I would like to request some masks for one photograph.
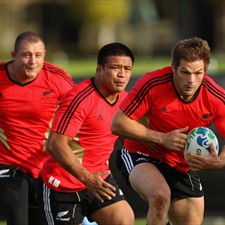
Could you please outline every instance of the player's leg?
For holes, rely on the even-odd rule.
[[[91,217],[94,221],[96,221],[98,225],[110,225],[114,224],[119,225],[130,225],[134,224],[134,215],[133,211],[130,206],[125,200],[120,200],[122,201],[119,201],[110,205],[100,209],[93,213]]]
[[[80,202],[82,198],[82,192],[70,193],[63,193],[54,191],[49,188],[44,184],[43,185],[43,209],[44,209],[47,222],[48,225],[81,225],[82,221],[84,217],[81,207]]]
[[[40,206],[36,207],[30,206],[29,209],[29,225],[47,225],[47,220],[46,222],[45,214],[41,211]]]
[[[17,169],[14,173],[13,168],[2,168],[2,171],[7,171],[9,172],[4,172],[4,175],[2,172],[2,176],[0,179],[0,200],[1,208],[4,209],[5,215],[7,221],[7,225],[27,225],[28,223],[28,183],[26,179],[21,175],[23,174],[18,174],[18,170]]]
[[[171,220],[173,225],[197,225],[201,225],[203,221],[204,207],[204,197],[200,197],[198,198],[187,198],[179,200],[173,200],[169,211],[169,216]]]
[[[91,201],[91,197],[88,193],[86,202],[89,202],[87,206],[87,212],[88,218],[89,218],[94,221],[99,225],[110,225],[114,224],[119,225],[130,225],[134,224],[135,219],[134,217],[134,213],[131,207],[127,201],[126,201],[123,193],[120,189],[118,185],[112,175],[110,175],[104,180],[114,186],[116,189],[116,196],[114,197],[110,200],[104,199],[106,200],[102,203],[100,202],[96,199],[92,199]]]
[[[170,183],[172,195],[171,199],[171,204],[169,212],[169,218],[173,225],[198,225],[202,224],[204,212],[204,197],[200,180],[199,174],[195,172],[190,170],[186,173],[180,172],[171,168],[167,174],[167,178],[169,183]]]
[[[39,184],[38,179],[34,179],[28,175],[26,177],[29,183],[29,207],[28,211],[29,217],[28,216],[29,221],[29,225],[47,225],[47,221],[46,220],[44,211],[42,207],[42,202],[40,202],[42,199],[43,187],[44,186]]]
[[[161,173],[156,167],[157,166],[161,167],[162,162],[144,155],[140,154],[130,153],[124,148],[117,151],[117,155],[116,162],[119,169],[123,177],[127,184],[131,186],[148,204],[149,208],[147,216],[147,221],[148,225],[161,225],[161,224],[165,225],[168,221],[167,214],[170,206],[171,194],[170,189],[165,179]],[[156,164],[156,166],[153,165]]]
[[[132,169],[129,176],[129,180],[132,187],[148,204],[147,224],[150,225],[165,225],[168,221],[168,212],[170,204],[170,200],[171,196],[170,189],[166,181],[162,175],[159,171],[153,164],[144,162],[137,165]]]

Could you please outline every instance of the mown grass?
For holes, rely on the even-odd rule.
[[[135,220],[135,225],[146,225],[146,219],[145,218],[141,219],[143,218],[139,218]]]
[[[84,58],[70,58],[65,54],[63,55],[59,55],[55,57],[46,58],[47,61],[52,62],[59,66],[63,68],[74,77],[84,77],[84,78],[93,76],[95,73],[97,61],[96,63],[96,56]],[[140,76],[147,72],[166,66],[171,64],[171,60],[170,56],[148,56],[150,57],[142,56],[136,56],[135,61],[134,68],[133,66],[132,76]],[[212,54],[211,59],[210,69],[208,75],[220,74],[225,74],[225,54]],[[0,56],[0,61],[9,61],[10,59],[2,56]]]
[[[97,64],[96,59],[92,58],[87,58],[85,59],[80,59],[62,60],[58,59],[52,60],[52,62],[59,66],[63,68],[73,76],[78,77],[89,77],[95,75],[96,65]],[[133,73],[133,76],[139,76],[147,72],[170,64],[170,60],[169,59],[165,57],[153,58],[145,58],[141,57],[136,59],[135,62],[132,73]]]
[[[58,58],[53,60],[48,60],[63,68],[73,76],[76,77],[90,77],[94,75],[95,74],[96,64],[96,59],[94,58],[78,59],[73,59],[67,60]],[[159,56],[157,57],[136,57],[135,62],[132,73],[133,75],[131,76],[140,76],[147,72],[166,66],[171,64],[171,60],[170,57],[167,57]],[[211,75],[218,74],[225,74],[225,55],[218,55],[218,54],[212,56],[208,74]]]

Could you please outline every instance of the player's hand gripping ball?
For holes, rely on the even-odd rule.
[[[191,152],[193,154],[201,155],[205,156],[210,154],[210,143],[212,143],[215,149],[217,154],[218,154],[219,150],[219,145],[218,140],[214,132],[208,128],[206,127],[196,127],[189,132],[187,141],[185,147],[184,154],[185,156],[187,152]]]

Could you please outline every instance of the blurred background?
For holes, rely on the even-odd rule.
[[[212,57],[209,75],[212,75],[219,84],[225,88],[225,8],[225,1],[221,0],[0,0],[0,16],[1,20],[0,27],[1,32],[0,39],[0,60],[7,61],[11,59],[10,52],[13,48],[15,38],[20,33],[29,30],[35,31],[41,35],[45,41],[47,49],[47,60],[51,61],[63,67],[70,72],[76,82],[80,82],[84,78],[83,73],[87,76],[93,75],[95,71],[96,55],[100,47],[110,42],[121,42],[129,46],[136,56],[136,62],[134,68],[134,75],[127,89],[131,89],[137,78],[149,70],[164,66],[170,63],[170,51],[172,47],[178,39],[188,38],[192,36],[198,36],[207,40],[211,48],[212,53]],[[220,225],[225,217],[225,170],[213,172],[202,172],[202,181],[206,196],[206,216],[217,216]],[[120,147],[120,143],[116,143],[115,150],[112,155],[111,163],[113,172],[118,179],[121,180],[121,185],[128,200],[134,209],[137,216],[145,216],[146,212],[146,205],[133,191],[126,187],[113,164],[114,157],[116,150]],[[220,146],[225,145],[225,141],[218,135]],[[212,129],[215,131],[212,124]]]
[[[108,42],[117,41],[124,42],[134,51],[136,55],[147,56],[156,56],[169,55],[171,47],[178,39],[186,38],[192,36],[200,36],[208,41],[214,53],[220,54],[224,54],[225,46],[225,1],[221,0],[41,0],[0,0],[1,32],[0,38],[1,48],[1,55],[8,54],[9,50],[12,49],[15,37],[21,32],[27,30],[34,30],[41,34],[46,42],[49,57],[66,54],[69,58],[94,55],[100,47]]]

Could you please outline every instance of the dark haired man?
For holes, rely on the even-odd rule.
[[[110,129],[112,119],[120,104],[127,94],[125,90],[127,83],[129,82],[134,61],[134,56],[128,47],[120,43],[111,43],[102,47],[99,52],[97,62],[96,75],[80,83],[73,89],[67,93],[61,102],[55,117],[47,145],[47,149],[50,154],[41,171],[41,176],[44,182],[43,189],[43,196],[44,208],[48,224],[72,224],[76,225],[81,224],[83,217],[87,216],[90,221],[95,221],[100,225],[130,225],[134,224],[134,214],[127,201],[125,201],[124,196],[109,171],[108,161],[114,147],[114,143],[118,137],[112,134]]]

